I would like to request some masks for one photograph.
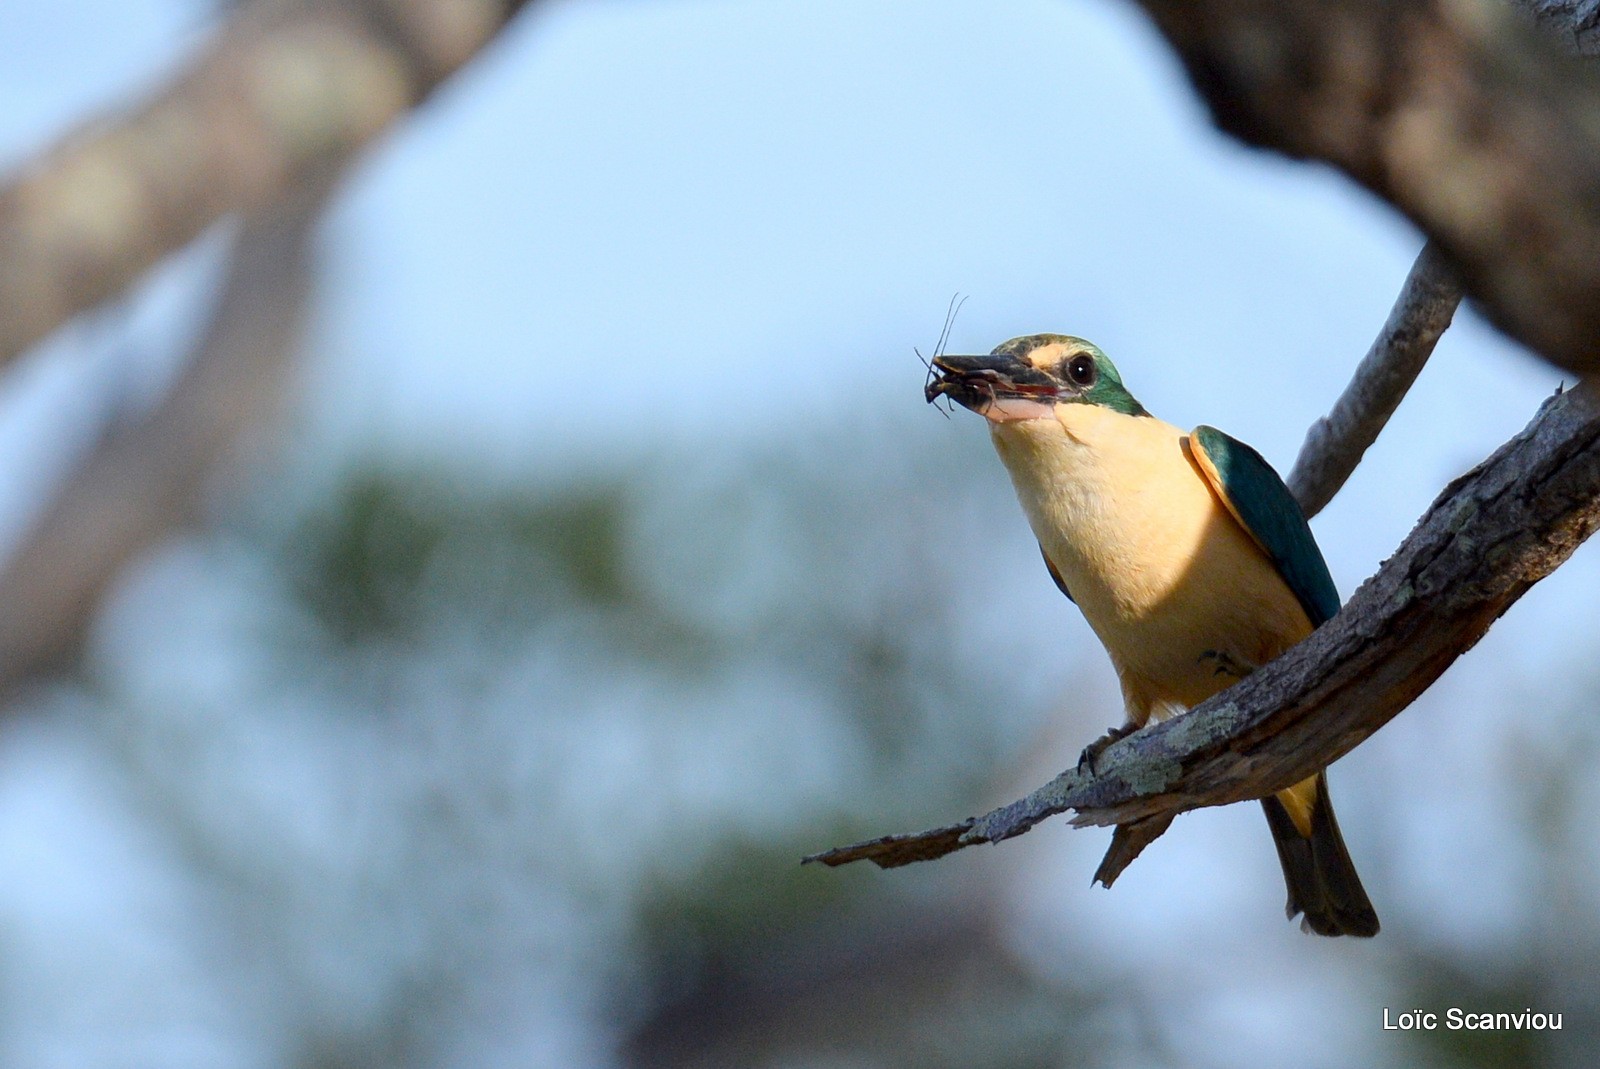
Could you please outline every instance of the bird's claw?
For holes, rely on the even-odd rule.
[[[1242,679],[1253,671],[1253,667],[1242,664],[1226,651],[1206,650],[1198,658],[1199,662],[1212,661],[1216,664],[1212,676],[1228,675],[1238,679]]]
[[[1106,733],[1085,747],[1081,752],[1076,768],[1081,774],[1086,768],[1091,776],[1097,774],[1096,760],[1106,748],[1138,730],[1138,725],[1130,723],[1125,724],[1108,729]]]

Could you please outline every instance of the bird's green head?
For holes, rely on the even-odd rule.
[[[929,403],[943,395],[997,423],[1050,416],[1057,404],[1085,404],[1103,407],[1132,417],[1149,414],[1124,386],[1117,368],[1097,346],[1078,337],[1056,334],[1036,334],[1014,338],[1001,344],[986,356],[938,356],[932,361],[932,375],[924,390]]]

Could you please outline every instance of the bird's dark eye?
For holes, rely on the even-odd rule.
[[[1066,377],[1074,384],[1081,387],[1088,387],[1094,383],[1097,372],[1096,365],[1091,355],[1081,353],[1067,360],[1065,368]]]

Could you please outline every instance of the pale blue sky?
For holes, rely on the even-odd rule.
[[[314,431],[363,451],[376,442],[401,455],[460,457],[499,472],[548,467],[669,436],[764,437],[776,429],[940,418],[923,409],[913,346],[932,347],[952,293],[970,297],[952,333],[953,350],[986,350],[1011,335],[1050,329],[1086,335],[1106,348],[1145,405],[1177,424],[1219,424],[1287,468],[1309,422],[1326,409],[1382,321],[1421,239],[1403,219],[1334,172],[1245,149],[1214,132],[1171,58],[1131,6],[1099,0],[1041,0],[982,6],[956,2],[559,2],[534,7],[500,42],[362,164],[332,222],[307,408]],[[1465,313],[1366,465],[1316,525],[1345,595],[1395,546],[1440,486],[1517,430],[1559,378]],[[16,161],[98,108],[142,93],[204,36],[206,10],[190,1],[8,5],[0,22],[12,59],[0,68],[0,159]],[[1595,569],[1585,561],[1534,594],[1501,629],[1545,611],[1564,618]],[[1561,657],[1561,645],[1505,641],[1532,672]],[[954,420],[947,431],[988,449],[979,429]]]
[[[953,350],[984,351],[1011,335],[1046,330],[1083,334],[1105,347],[1145,405],[1178,425],[1212,422],[1249,441],[1287,469],[1310,421],[1326,410],[1383,321],[1421,239],[1402,218],[1336,173],[1244,148],[1214,132],[1171,58],[1131,6],[1094,0],[1006,3],[571,3],[538,9],[367,164],[333,226],[317,408],[324,423],[407,452],[470,450],[479,462],[513,471],[671,434],[768,435],[780,428],[925,418],[912,346],[932,347],[952,293],[970,296],[952,333]],[[1365,467],[1317,525],[1345,596],[1397,544],[1439,488],[1521,427],[1558,378],[1466,313]],[[948,429],[986,451],[983,433],[957,422]]]
[[[973,419],[943,420],[924,407],[913,346],[932,347],[952,293],[969,296],[951,337],[953,351],[985,351],[1009,336],[1047,330],[1082,334],[1103,346],[1146,406],[1176,424],[1215,423],[1288,468],[1310,421],[1327,409],[1381,324],[1421,239],[1402,218],[1333,172],[1245,149],[1214,132],[1174,62],[1131,6],[1106,0],[1030,0],[1016,3],[682,0],[666,2],[559,0],[535,9],[361,166],[329,226],[321,301],[300,425],[335,451],[450,461],[505,477],[624,456],[664,437],[714,450],[831,427],[893,434],[923,418],[987,457],[987,437]],[[1388,888],[1385,922],[1490,940],[1519,886],[1505,831],[1478,825],[1474,814],[1492,808],[1505,740],[1545,734],[1535,710],[1558,698],[1593,655],[1592,604],[1600,563],[1592,546],[1522,603],[1420,703],[1343,763],[1337,774],[1367,786],[1340,803],[1355,851],[1413,876]],[[1559,379],[1465,311],[1369,460],[1314,527],[1345,597],[1388,555],[1441,487],[1521,427]],[[201,37],[205,11],[195,2],[104,1],[0,7],[0,161],[15,162],[97,108],[143,90]],[[1237,808],[1198,816],[1129,873],[1114,896],[1078,894],[1099,843],[1077,835],[1054,874],[1041,875],[1039,913],[1070,909],[1103,920],[1129,908],[1216,913],[1170,893],[1171,880],[1207,881],[1203,836],[1260,837],[1259,816]],[[51,402],[11,398],[0,414],[0,446],[30,437],[17,429],[66,423],[79,395],[57,383]],[[1072,647],[1092,638],[1042,581],[1027,609]],[[193,306],[179,277],[140,337],[156,351]],[[72,355],[98,338],[83,330],[57,346],[91,378],[123,357]],[[1017,512],[1016,568],[1038,571]],[[1273,957],[1252,982],[1272,988]],[[1412,815],[1384,824],[1391,803]]]

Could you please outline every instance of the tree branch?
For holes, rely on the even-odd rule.
[[[1384,326],[1328,416],[1318,419],[1311,427],[1287,482],[1308,519],[1321,511],[1344,484],[1403,399],[1451,321],[1462,295],[1452,269],[1432,243],[1424,246],[1408,276]]]
[[[300,342],[310,288],[310,238],[332,186],[328,181],[249,221],[234,240],[226,275],[211,321],[167,396],[139,422],[110,432],[75,471],[14,554],[0,568],[0,693],[10,691],[33,673],[69,657],[102,593],[127,561],[187,519],[200,488],[242,433],[261,425],[275,411]]]
[[[1530,13],[1538,25],[1549,33],[1557,41],[1576,54],[1591,55],[1600,54],[1600,0],[1513,0],[1517,5]]]
[[[164,255],[182,247],[227,213],[258,211],[317,175],[335,172],[478,51],[527,0],[256,0],[230,19],[203,53],[150,103],[130,115],[89,125],[13,176],[0,191],[0,364],[7,362],[78,312],[113,296]]]
[[[1138,0],[1173,46],[1219,125],[1246,142],[1332,163],[1413,218],[1456,266],[1466,290],[1497,325],[1558,365],[1583,373],[1600,365],[1600,183],[1600,67],[1564,54],[1527,16],[1496,0]],[[1564,25],[1574,46],[1593,44],[1594,5],[1521,0],[1547,29]]]
[[[1091,768],[1072,769],[1025,798],[980,817],[926,832],[886,837],[813,855],[805,860],[834,865],[865,859],[887,868],[1022,834],[1044,819],[1072,808],[1076,825],[1133,825],[1097,875],[1107,884],[1180,811],[1267,796],[1334,762],[1404,709],[1529,588],[1560,565],[1600,524],[1600,386],[1587,382],[1548,401],[1525,430],[1443,491],[1397,551],[1356,593],[1336,617],[1278,659],[1184,715],[1147,728],[1105,748]]]

